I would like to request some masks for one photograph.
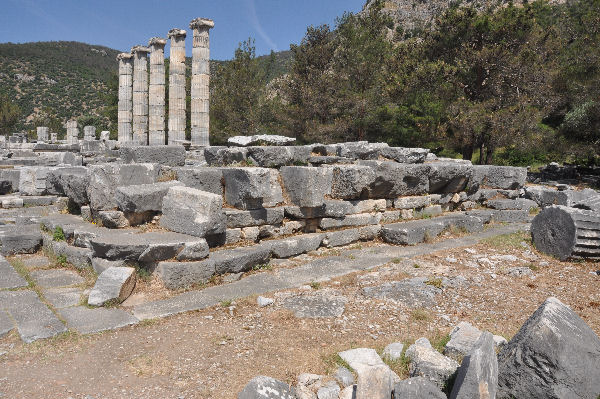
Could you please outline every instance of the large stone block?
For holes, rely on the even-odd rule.
[[[222,181],[223,175],[220,168],[208,167],[184,167],[182,168],[175,168],[174,170],[177,180],[181,182],[188,187],[221,195],[223,194],[223,186]]]
[[[247,148],[232,147],[228,147],[210,146],[204,148],[204,156],[207,163],[211,166],[224,166],[238,163],[245,162],[247,158]]]
[[[6,194],[19,191],[20,173],[22,172],[18,169],[0,169],[0,194]]]
[[[130,267],[110,267],[100,274],[93,288],[90,292],[88,299],[88,304],[94,306],[101,306],[110,301],[117,301],[121,302],[128,298],[135,286],[136,278],[135,269]]]
[[[411,377],[416,377],[420,376],[428,379],[435,384],[442,390],[446,384],[455,374],[459,366],[457,362],[444,356],[435,350],[427,339],[422,338],[418,340],[406,350],[405,356],[410,359],[409,373]]]
[[[469,191],[473,192],[480,188],[514,189],[520,188],[525,184],[527,176],[527,169],[520,167],[481,165],[473,165],[473,173],[469,185]]]
[[[160,220],[161,226],[173,231],[200,237],[217,234],[224,233],[226,226],[226,218],[222,208],[223,203],[222,196],[186,187],[176,187],[170,188],[163,200],[163,214]]]
[[[472,177],[473,171],[473,167],[470,162],[436,162],[430,164],[429,185],[429,192],[434,194],[437,193],[457,193],[463,191]]]
[[[162,211],[162,207],[163,199],[167,193],[170,187],[183,186],[183,184],[177,181],[162,182],[149,184],[134,185],[116,188],[115,197],[118,208],[124,212],[140,213],[149,211],[158,212]]]
[[[116,208],[115,191],[117,187],[134,185],[155,183],[158,179],[159,169],[158,165],[154,164],[99,164],[89,166],[90,180],[88,190],[88,196],[91,208],[93,212],[100,210],[110,210]]]
[[[157,267],[155,272],[167,288],[172,289],[179,289],[188,287],[194,284],[206,283],[215,273],[215,266],[213,260],[207,259],[206,260],[194,262],[176,262],[168,261],[160,262]]]
[[[279,240],[268,241],[264,244],[269,246],[274,256],[278,258],[286,258],[315,250],[321,245],[324,235],[319,233],[313,234],[306,234]]]
[[[180,145],[157,145],[155,146],[128,146],[120,148],[120,154],[121,160],[125,163],[155,163],[168,166],[184,166],[185,162],[186,152],[184,147]]]
[[[391,147],[381,148],[381,155],[386,158],[393,160],[400,163],[409,163],[407,164],[423,163],[429,153],[429,149],[417,148]]]
[[[255,245],[248,247],[243,247],[212,252],[209,258],[214,262],[215,268],[215,273],[219,275],[227,273],[237,273],[249,271],[255,266],[268,263],[271,255],[271,248],[267,245]]]
[[[381,154],[383,150],[389,148],[387,143],[369,143],[365,141],[360,141],[358,142],[350,142],[337,144],[337,155],[343,157],[366,160],[377,160]]]
[[[449,398],[452,399],[487,399],[496,397],[498,378],[498,363],[495,350],[493,335],[488,332],[483,332],[475,344],[473,350],[463,359],[459,369]]]
[[[363,165],[335,165],[333,169],[332,191],[331,194],[333,198],[346,199],[356,199],[368,197],[368,187],[375,179],[375,172],[371,167]]]
[[[555,298],[550,297],[544,302],[523,325],[518,332],[501,351],[498,357],[499,372],[498,379],[498,398],[546,398],[550,399],[579,398],[597,398],[600,391],[600,339],[594,332],[575,312]]]
[[[90,177],[88,169],[84,167],[66,167],[64,168],[57,168],[49,171],[46,183],[48,193],[67,196],[71,201],[79,206],[85,205],[89,202],[87,190],[90,182]]]
[[[20,169],[21,172],[19,178],[19,190],[22,195],[43,195],[47,193],[46,182],[47,176],[51,169],[47,167],[24,167]]]
[[[402,164],[394,162],[370,161],[361,161],[359,164],[369,166],[375,171],[375,180],[369,185],[369,194],[370,198],[394,198],[411,195],[423,195],[429,193],[429,182],[430,166],[427,164]]]
[[[284,216],[284,207],[276,207],[274,208],[267,208],[248,210],[247,211],[241,210],[226,210],[225,214],[227,218],[227,228],[233,228],[267,225],[276,225],[282,223]]]
[[[258,146],[254,147],[248,147],[248,159],[258,166],[271,168],[285,166],[283,165],[288,165],[292,162],[293,154],[289,147],[281,146]]]
[[[285,190],[291,202],[300,207],[318,207],[324,204],[326,196],[331,194],[333,175],[333,170],[329,167],[311,167],[287,166],[281,168],[280,171]]]
[[[252,167],[248,168],[222,168],[225,191],[225,199],[227,203],[237,208],[246,209],[257,209],[276,206],[279,203],[283,202],[282,190],[278,180],[277,171],[266,168],[259,168]]]

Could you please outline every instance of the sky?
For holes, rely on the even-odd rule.
[[[191,56],[191,32],[188,22],[197,17],[214,19],[215,26],[210,33],[212,59],[221,60],[231,59],[240,42],[251,37],[255,39],[256,53],[262,55],[275,51],[288,50],[290,43],[300,43],[309,25],[335,24],[335,19],[346,11],[359,12],[366,0],[121,0],[0,0],[0,42],[19,43],[41,41],[76,41],[105,46],[123,51],[129,51],[132,46],[140,44],[146,45],[149,38],[156,36],[165,37],[171,28],[182,28],[187,30],[186,49]]]

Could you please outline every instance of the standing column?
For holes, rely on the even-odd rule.
[[[191,93],[191,142],[193,146],[209,146],[209,90],[210,68],[209,64],[210,56],[209,30],[214,27],[214,23],[211,19],[197,18],[191,21],[190,26],[193,31],[192,70]]]
[[[69,145],[76,144],[78,144],[79,140],[78,142],[79,131],[77,127],[77,121],[73,120],[69,120],[66,125],[67,129],[66,137],[68,146]]]
[[[127,143],[132,141],[132,122],[133,118],[132,113],[133,106],[132,106],[133,64],[133,57],[131,53],[122,53],[117,56],[117,60],[119,61],[119,86],[118,109],[118,141],[121,143]]]
[[[133,72],[133,143],[136,145],[148,145],[148,66],[147,56],[150,48],[142,46],[134,46],[131,51],[134,59]]]
[[[148,44],[150,48],[150,74],[149,97],[149,145],[165,145],[165,77],[164,50],[166,39],[155,37],[150,39]]]
[[[48,138],[49,132],[49,128],[47,127],[37,127],[37,141],[40,142],[44,142],[48,141],[49,137]]]
[[[84,141],[92,141],[96,139],[96,128],[93,126],[85,126],[84,129]]]
[[[180,144],[185,140],[186,118],[186,82],[185,73],[186,69],[185,62],[185,45],[186,31],[181,29],[172,29],[167,33],[170,40],[169,86],[169,105],[168,128],[168,144]]]

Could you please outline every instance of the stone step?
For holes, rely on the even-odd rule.
[[[385,242],[402,245],[414,245],[426,241],[437,236],[444,230],[453,226],[457,228],[461,228],[469,232],[477,232],[483,230],[483,222],[481,218],[464,214],[450,215],[433,218],[383,225],[381,232],[381,236]]]

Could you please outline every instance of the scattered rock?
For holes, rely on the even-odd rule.
[[[407,349],[405,356],[409,358],[411,362],[409,368],[411,378],[412,377],[422,376],[427,378],[434,383],[442,390],[448,381],[453,377],[459,366],[457,362],[443,355],[435,350],[427,339],[421,338]]]
[[[441,391],[439,387],[426,378],[422,377],[413,377],[396,383],[394,390],[394,394],[393,399],[447,399],[446,395]]]
[[[391,361],[395,361],[401,358],[404,346],[402,343],[397,342],[389,344],[385,347],[383,353],[383,357],[388,359]]]
[[[600,392],[600,339],[588,325],[574,312],[556,298],[550,297],[542,304],[524,324],[519,331],[502,350],[498,356],[499,370],[497,398],[547,398],[551,399],[568,398],[596,398]]]
[[[257,300],[257,304],[261,307],[265,307],[273,304],[274,302],[274,300],[273,299],[261,296],[258,296]]]
[[[113,300],[120,302],[124,301],[131,293],[135,286],[136,280],[135,269],[130,267],[110,267],[100,274],[94,286],[89,295],[88,304],[94,306],[101,306],[107,302]]]
[[[334,373],[334,377],[339,384],[344,388],[348,387],[354,384],[354,377],[353,375],[347,368],[343,367],[338,367],[335,374]]]
[[[324,293],[317,293],[315,294],[311,294],[297,295],[284,299],[282,304],[284,308],[288,309],[293,311],[296,317],[301,318],[317,318],[338,317],[342,315],[345,309],[345,305],[347,301],[345,297],[339,295]]]
[[[496,397],[498,378],[498,363],[494,346],[494,342],[492,334],[488,332],[483,332],[475,343],[473,348],[463,360],[459,369],[449,398],[452,399],[488,399]]]
[[[238,399],[296,399],[296,394],[294,389],[284,382],[268,377],[260,376],[252,379],[238,395]]]

